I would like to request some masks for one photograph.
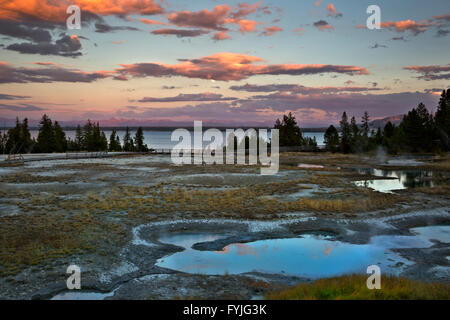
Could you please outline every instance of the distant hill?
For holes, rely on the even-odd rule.
[[[376,129],[380,127],[380,128],[384,128],[384,127],[389,121],[393,124],[397,126],[400,124],[404,116],[405,115],[395,115],[397,116],[392,116],[380,119],[377,119],[370,122],[370,127]]]

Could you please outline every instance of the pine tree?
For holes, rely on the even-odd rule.
[[[75,152],[76,151],[86,150],[86,146],[85,144],[83,132],[81,127],[78,123],[76,130],[74,144],[75,148]]]
[[[346,153],[350,152],[351,134],[350,126],[348,122],[348,118],[346,113],[345,110],[340,121],[341,135],[341,152]]]
[[[135,145],[135,151],[140,152],[148,152],[148,148],[146,144],[144,144],[144,136],[142,127],[139,127],[136,132],[135,135],[134,141]]]
[[[45,114],[44,114],[40,122],[40,126],[37,141],[37,148],[38,152],[45,153],[49,153],[53,152],[55,144],[55,135],[54,130],[51,119]]]
[[[134,151],[134,143],[132,138],[131,137],[129,127],[127,126],[125,131],[125,135],[123,139],[123,151],[130,152]]]
[[[433,130],[432,116],[431,116],[423,103],[420,103],[417,108],[413,108],[403,119],[400,125],[401,130],[403,134],[401,140],[402,144],[412,151],[430,150],[432,146]]]
[[[111,152],[120,151],[120,143],[118,146],[117,141],[118,135],[116,135],[116,130],[112,130],[110,137],[109,147],[109,151]]]
[[[437,131],[437,135],[441,141],[441,143],[445,149],[450,150],[450,89],[446,90],[443,90],[435,116],[435,122]]]
[[[22,145],[22,150],[25,152],[30,152],[32,148],[34,143],[32,139],[31,138],[31,134],[29,130],[28,121],[27,117],[26,119],[25,117],[24,119],[21,126],[21,137],[20,137]]]
[[[8,140],[7,134],[0,131],[0,154],[5,154],[6,152],[6,146],[7,138]]]
[[[53,151],[58,152],[66,152],[67,150],[67,141],[65,132],[62,129],[57,121],[55,121],[53,127],[54,131],[55,143],[53,150]]]
[[[119,135],[117,135],[116,138],[116,145],[117,151],[122,151],[122,148]]]
[[[339,138],[339,134],[336,128],[332,125],[330,125],[326,131],[324,135],[324,140],[327,150],[328,150],[334,153],[338,151],[339,149],[339,142],[340,144]]]
[[[303,140],[302,133],[300,128],[297,124],[296,118],[295,118],[290,111],[289,115],[284,115],[281,122],[278,118],[275,123],[274,128],[279,130],[279,146],[300,146],[303,144]]]
[[[350,124],[351,137],[350,148],[352,152],[358,152],[362,151],[362,149],[360,135],[359,129],[354,116],[352,116]]]
[[[8,137],[6,143],[6,152],[9,153],[21,153],[23,149],[23,143],[21,137],[22,126],[18,118],[16,118],[16,124],[14,128],[9,129],[7,135]]]
[[[362,119],[362,127],[361,125],[362,136],[367,139],[369,135],[369,122],[370,120],[369,115],[367,111],[365,111],[363,116]]]

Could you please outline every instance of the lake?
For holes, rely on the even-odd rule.
[[[171,137],[172,131],[164,131],[148,130],[144,130],[144,141],[149,148],[158,149],[171,149],[177,144],[176,140],[175,142],[171,141]],[[312,138],[315,137],[317,142],[318,146],[324,145],[324,132],[303,132],[303,136]],[[65,130],[66,135],[68,138],[75,139],[75,130]],[[126,130],[122,129],[117,131],[117,135],[118,134],[122,143]],[[37,139],[38,130],[30,130],[31,136]],[[104,130],[109,142],[109,137],[111,133],[111,130]],[[130,130],[132,137],[135,133],[135,130]],[[210,143],[205,143],[206,146]],[[191,135],[193,136],[193,132]]]

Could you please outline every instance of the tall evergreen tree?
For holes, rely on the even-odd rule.
[[[65,132],[62,129],[57,121],[55,121],[53,127],[54,131],[55,143],[53,150],[55,152],[66,152],[67,150],[67,141]]]
[[[21,153],[23,149],[23,142],[21,138],[22,134],[21,132],[22,130],[22,126],[18,118],[16,118],[16,123],[15,127],[8,130],[6,145],[6,152],[9,153]]]
[[[413,108],[403,119],[400,125],[403,133],[402,142],[406,147],[413,151],[429,150],[432,146],[433,132],[432,122],[433,120],[431,116],[423,103],[420,103],[417,108]]]
[[[351,148],[351,131],[350,126],[348,122],[348,118],[346,113],[345,110],[340,121],[341,137],[341,152],[346,153],[350,152]]]
[[[110,152],[116,152],[121,151],[120,139],[116,132],[116,130],[112,130],[112,132],[110,136],[109,149]]]
[[[437,135],[441,141],[444,149],[450,150],[450,89],[446,89],[448,90],[443,90],[435,116],[435,122],[437,131]]]
[[[362,124],[361,128],[362,136],[367,139],[369,135],[369,123],[370,119],[369,115],[367,111],[365,111],[363,116],[362,119]]]
[[[77,151],[86,150],[86,147],[84,142],[84,138],[83,131],[80,125],[78,123],[75,134],[75,138],[74,142],[75,150],[73,151]]]
[[[28,120],[29,119],[25,118],[24,119],[21,126],[21,140],[24,152],[30,152],[32,148],[34,143],[31,137],[31,133],[30,133],[28,124]]]
[[[336,128],[332,125],[330,125],[327,129],[324,135],[324,140],[327,150],[328,150],[334,153],[338,151],[340,147],[339,142],[340,144],[339,138],[339,134]]]
[[[37,148],[38,152],[45,153],[49,153],[53,152],[55,144],[55,135],[53,125],[51,119],[45,114],[44,114],[40,122],[40,126],[38,135],[37,140]]]
[[[142,127],[139,127],[136,132],[135,135],[134,141],[135,145],[135,151],[140,152],[146,152],[148,151],[148,147],[147,146],[144,142],[144,136]]]
[[[125,132],[125,134],[123,140],[123,151],[130,152],[134,151],[134,143],[132,138],[131,137],[129,128],[127,125]]]
[[[276,120],[274,128],[279,130],[279,146],[301,146],[303,142],[303,139],[301,130],[297,123],[296,119],[291,112],[287,115],[284,115],[282,122],[278,119]]]

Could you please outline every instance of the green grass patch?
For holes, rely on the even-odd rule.
[[[363,275],[347,275],[343,276],[317,280],[311,283],[304,283],[279,291],[273,291],[266,294],[265,298],[269,300],[413,300],[417,299],[422,300],[446,300],[450,299],[450,285],[446,284],[423,282],[391,276],[383,276],[381,280],[381,289],[369,290],[366,285],[367,276]]]

